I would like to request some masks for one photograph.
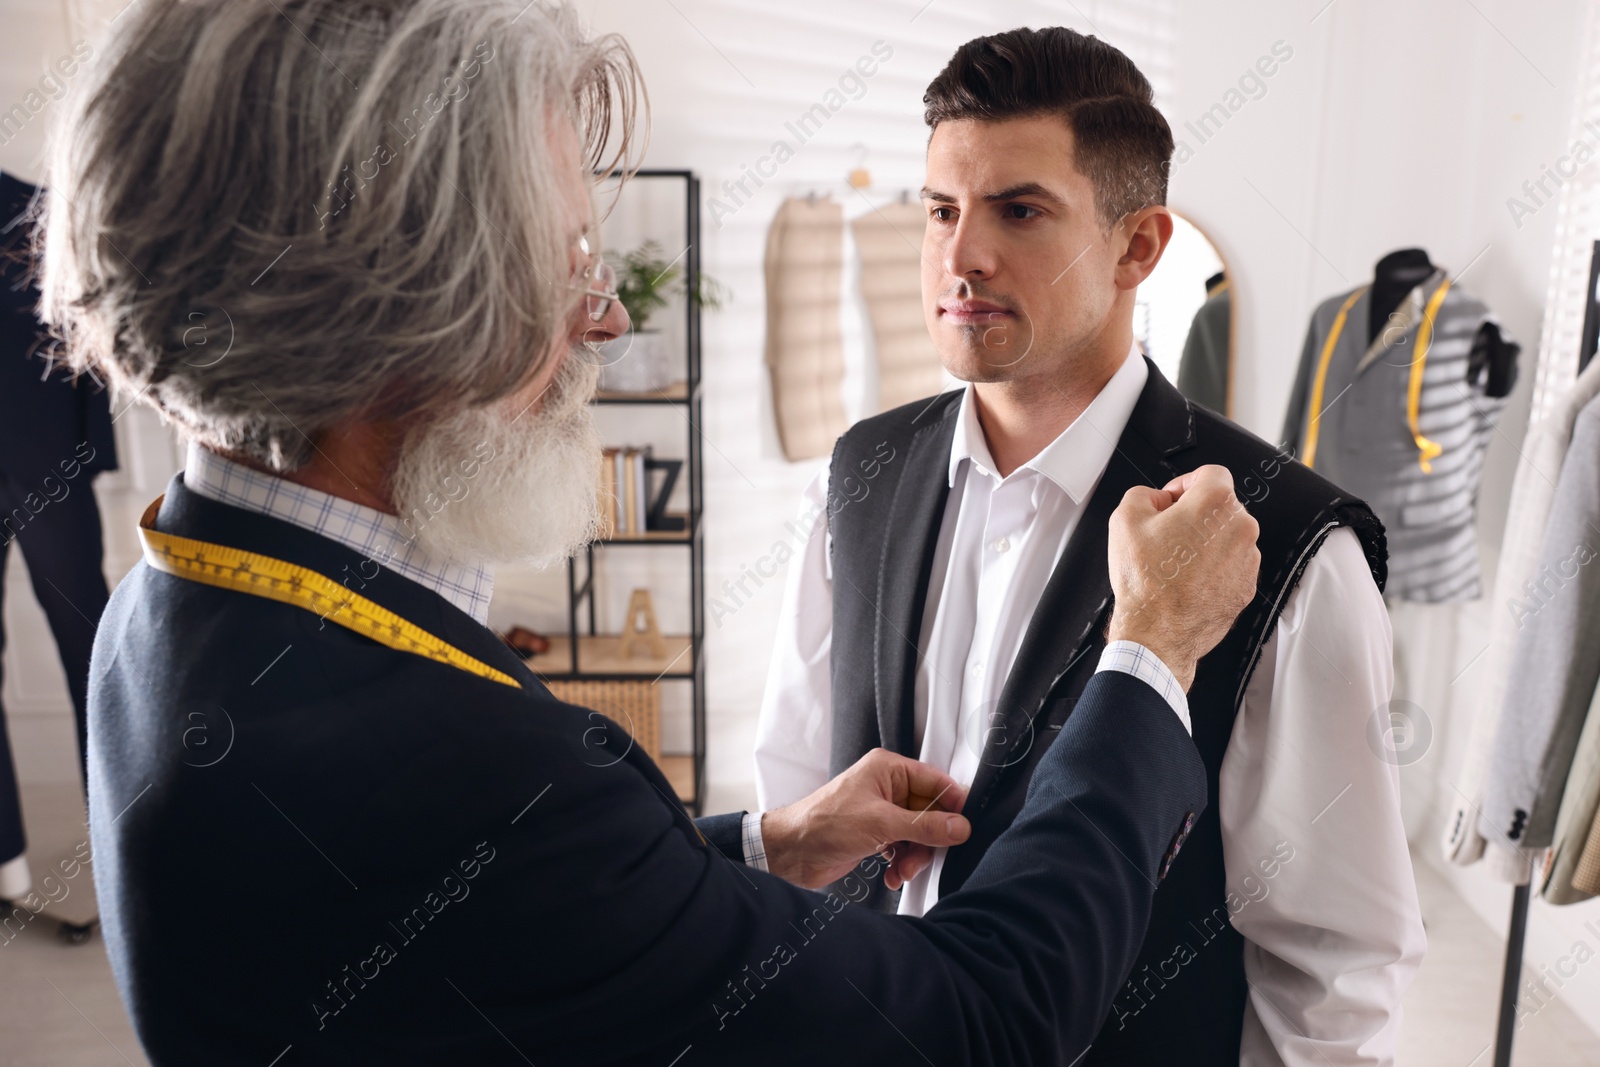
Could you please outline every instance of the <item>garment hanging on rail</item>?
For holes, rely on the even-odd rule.
[[[1539,889],[1543,898],[1550,903],[1560,905],[1576,903],[1600,894],[1600,686],[1589,704],[1559,808],[1551,849],[1540,878]]]
[[[1539,891],[1546,901],[1560,905],[1576,903],[1600,894],[1600,679],[1589,697],[1562,792],[1551,839],[1551,849],[1539,879]],[[1591,398],[1584,408],[1567,457],[1580,459],[1580,448],[1594,449],[1594,444],[1581,445],[1578,439],[1584,424],[1594,419],[1600,399]],[[1573,392],[1581,393],[1600,376],[1600,363],[1592,363]],[[1565,486],[1569,480],[1568,465],[1564,461],[1560,481]],[[1554,591],[1563,596],[1570,591],[1563,586]]]
[[[925,209],[918,203],[893,203],[858,216],[851,224],[861,265],[859,288],[868,310],[875,342],[879,413],[940,393],[944,381],[942,363],[927,329],[921,297],[921,237],[925,224]]]
[[[1368,503],[1387,526],[1390,567],[1388,595],[1409,601],[1442,602],[1475,599],[1481,592],[1475,530],[1476,497],[1484,453],[1515,378],[1516,346],[1486,306],[1455,283],[1420,250],[1403,250],[1379,261],[1373,283],[1325,301],[1312,316],[1281,439],[1302,461]]]
[[[1496,738],[1504,711],[1519,624],[1510,606],[1527,598],[1525,583],[1533,580],[1539,567],[1545,532],[1556,497],[1556,485],[1581,411],[1600,394],[1600,361],[1594,361],[1578,378],[1575,384],[1527,434],[1520,447],[1492,601],[1489,644],[1478,668],[1480,702],[1473,722],[1464,761],[1457,779],[1454,806],[1445,829],[1444,850],[1446,857],[1463,866],[1485,857],[1490,874],[1502,880],[1519,884],[1528,880],[1531,862],[1539,851],[1519,848],[1497,834],[1486,838],[1478,825]]]
[[[835,441],[848,425],[842,391],[844,368],[840,320],[840,285],[843,262],[843,209],[837,202],[814,198],[788,198],[779,208],[768,234],[765,264],[766,292],[766,361],[770,377],[778,431],[785,456],[792,461],[830,455]]]
[[[1515,618],[1516,638],[1510,669],[1512,681],[1496,735],[1480,818],[1480,831],[1488,839],[1500,834],[1523,848],[1541,849],[1551,844],[1558,808],[1587,712],[1600,677],[1600,565],[1600,511],[1600,401],[1588,402],[1578,415],[1554,491],[1554,501],[1544,531],[1539,563],[1518,597],[1498,608]]]
[[[1600,894],[1600,813],[1591,824],[1590,832],[1574,873],[1572,883],[1574,890],[1590,896]]]

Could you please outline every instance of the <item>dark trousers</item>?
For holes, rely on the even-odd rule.
[[[44,609],[65,672],[75,716],[81,762],[86,755],[86,720],[89,667],[95,630],[109,595],[102,568],[103,547],[100,515],[89,477],[73,480],[65,497],[49,500],[40,486],[0,471],[0,607],[3,607],[5,566],[13,544],[22,551],[36,599]],[[3,708],[0,708],[0,864],[22,853],[25,846],[16,771],[5,726]],[[3,615],[0,615],[0,653],[4,648]]]

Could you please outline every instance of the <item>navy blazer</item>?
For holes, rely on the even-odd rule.
[[[98,630],[92,675],[89,755],[91,842],[106,941],[116,979],[146,1052],[155,1065],[222,1064],[654,1064],[1070,1064],[1094,1036],[1140,945],[1163,858],[1187,816],[1205,806],[1204,769],[1189,736],[1158,693],[1125,673],[1098,675],[1034,775],[1026,806],[960,890],[919,920],[845,907],[845,897],[805,890],[739,864],[738,815],[691,821],[657,768],[608,719],[557,700],[492,633],[433,592],[307,530],[193,495],[176,476],[154,523],[159,530],[281,558],[325,574],[518,680],[518,689],[379,644],[297,607],[168,575],[141,562],[117,588]],[[854,878],[881,877],[881,864],[867,859]]]
[[[25,217],[38,188],[12,175],[0,172],[0,471],[17,481],[21,493],[36,493],[38,500],[59,499],[77,485],[72,479],[118,468],[108,391],[86,375],[75,379],[64,365],[48,362],[48,336],[36,316],[39,296],[29,244],[31,232]]]

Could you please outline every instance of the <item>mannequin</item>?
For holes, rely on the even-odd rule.
[[[1369,344],[1378,337],[1381,330],[1409,292],[1424,281],[1438,269],[1431,261],[1425,250],[1418,248],[1396,250],[1384,256],[1375,264],[1367,337]]]
[[[1408,248],[1394,251],[1381,258],[1375,266],[1371,290],[1367,338],[1369,345],[1376,339],[1406,296],[1418,285],[1424,283],[1437,269],[1423,248]],[[1469,357],[1466,380],[1475,383],[1487,369],[1486,396],[1498,398],[1509,396],[1516,380],[1519,346],[1505,338],[1497,322],[1487,322],[1478,330]]]
[[[1298,459],[1369,503],[1389,531],[1389,594],[1392,599],[1434,603],[1474,600],[1482,593],[1475,536],[1477,487],[1485,452],[1515,381],[1518,347],[1489,308],[1418,247],[1389,252],[1375,264],[1372,281],[1324,300],[1312,314],[1281,439]]]

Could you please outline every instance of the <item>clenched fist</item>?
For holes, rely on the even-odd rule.
[[[1129,490],[1110,519],[1108,553],[1115,604],[1107,640],[1134,640],[1161,658],[1187,692],[1199,659],[1217,645],[1254,596],[1260,564],[1259,526],[1235,496],[1232,475],[1224,466],[1206,465],[1170,482],[1161,490],[1140,486]]]

